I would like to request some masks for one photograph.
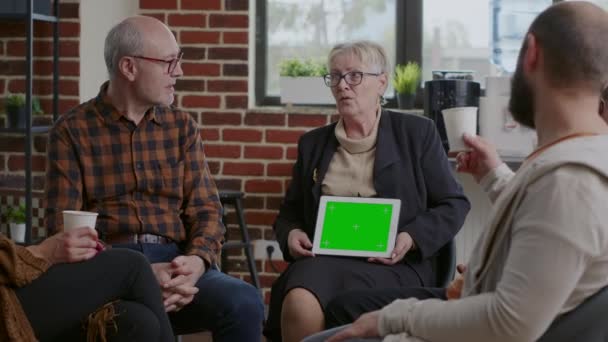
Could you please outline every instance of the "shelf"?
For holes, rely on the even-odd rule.
[[[25,247],[33,245],[37,245],[44,241],[44,238],[39,238],[29,243],[27,242],[15,242],[15,241],[11,239],[11,241],[12,241],[17,245]]]
[[[27,132],[28,131],[24,128],[0,128],[0,133],[26,134]],[[46,133],[50,130],[52,126],[33,126],[31,130],[32,133],[37,134]]]
[[[0,20],[6,19],[11,20],[23,20],[27,19],[27,17],[25,13],[0,13]],[[55,16],[33,13],[32,16],[33,20],[37,21],[52,22],[58,22],[58,18]]]
[[[60,0],[54,0],[52,4],[50,0],[27,0],[28,3],[22,0],[12,0],[21,5],[26,5],[24,10],[16,12],[19,7],[5,6],[6,0],[0,0],[3,3],[0,6],[4,12],[0,12],[0,21],[20,21],[25,23],[25,47],[31,47],[33,43],[35,27],[32,26],[33,22],[52,22],[52,43],[55,48],[52,56],[53,68],[53,108],[55,113],[57,111],[58,99],[58,74],[59,53],[57,47],[59,43],[59,16]],[[27,111],[31,118],[28,121],[31,126],[24,128],[0,128],[0,134],[20,135],[25,141],[23,152],[28,163],[31,163],[33,145],[33,134],[43,134],[49,132],[52,126],[52,122],[34,120],[31,111]],[[25,178],[25,187],[24,191],[26,211],[26,235],[25,237],[26,245],[32,243],[32,230],[33,216],[32,197],[33,181],[32,168],[30,166],[24,170]],[[33,81],[33,55],[32,50],[26,48],[23,60],[27,66],[23,72],[27,83]],[[34,11],[44,12],[48,12],[48,6],[44,6],[45,3],[51,5],[53,15],[34,13]],[[31,99],[32,97],[32,87],[26,87],[25,97]],[[56,115],[53,115],[53,120],[56,120]]]
[[[37,21],[53,22],[57,22],[60,20],[55,16],[47,15],[34,13],[33,15],[32,13],[32,18]]]

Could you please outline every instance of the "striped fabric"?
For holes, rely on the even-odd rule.
[[[225,229],[221,221],[222,211],[217,189],[208,169],[197,124],[188,113],[169,107],[152,107],[137,126],[114,108],[106,96],[107,82],[101,88],[99,95],[75,108],[60,118],[49,133],[45,199],[45,223],[50,235],[63,229],[62,210],[85,210],[99,213],[96,227],[102,238],[111,234],[132,233],[147,233],[165,236],[183,245],[187,254],[199,255],[210,264],[214,264],[220,251]]]

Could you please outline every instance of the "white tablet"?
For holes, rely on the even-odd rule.
[[[323,255],[331,255],[369,257],[389,257],[394,247],[398,224],[401,203],[400,199],[349,197],[321,196],[317,218],[313,246],[313,253]]]

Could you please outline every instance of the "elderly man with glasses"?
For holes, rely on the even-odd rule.
[[[299,341],[304,337],[325,327],[324,309],[333,298],[347,290],[431,285],[434,278],[431,263],[433,255],[454,237],[462,225],[470,206],[460,186],[454,178],[433,122],[423,117],[389,111],[382,108],[382,97],[388,85],[388,63],[384,49],[375,42],[360,41],[336,45],[328,57],[329,74],[323,78],[335,97],[339,121],[302,135],[298,145],[298,155],[289,189],[283,202],[274,228],[284,256],[291,263],[272,287],[269,316],[264,333],[274,341]],[[374,258],[368,259],[338,256],[314,256],[311,250],[320,195],[356,197],[377,197],[401,199],[401,207],[396,241],[390,258]]]
[[[198,126],[188,113],[172,107],[176,79],[183,74],[180,63],[182,54],[171,31],[162,23],[154,18],[138,16],[126,19],[111,29],[106,38],[104,54],[110,80],[102,85],[98,96],[69,111],[58,120],[49,135],[48,158],[45,199],[45,222],[50,235],[63,230],[62,210],[85,210],[99,213],[96,228],[103,241],[116,247],[134,249],[146,255],[161,286],[165,308],[177,335],[211,329],[215,341],[256,341],[260,339],[263,316],[263,305],[259,293],[253,286],[218,271],[217,264],[225,229],[221,221],[222,211],[217,189],[210,175]]]

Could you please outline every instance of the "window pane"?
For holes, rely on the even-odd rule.
[[[490,5],[488,0],[449,1],[441,0],[423,0],[423,80],[432,80],[432,70],[475,70],[474,79],[478,80],[490,72],[490,58],[491,50],[489,46],[490,38]]]
[[[518,54],[527,31],[530,25],[537,15],[552,4],[552,0],[537,0],[533,1],[521,0],[494,0],[492,4],[491,14],[493,29],[492,41],[493,45],[493,62],[502,70],[509,72],[513,72],[516,67]]]
[[[475,0],[461,1],[423,0],[423,79],[428,80],[432,78],[431,74],[432,70],[470,70],[474,71],[475,80],[483,84],[485,76],[495,74],[501,69],[507,72],[514,71],[517,55],[525,34],[532,20],[538,13],[551,4],[552,0]]]
[[[396,0],[344,0],[340,1],[328,0],[267,0],[267,61],[266,90],[267,96],[279,96],[279,65],[282,60],[290,58],[311,59],[325,61],[332,46],[337,43],[351,40],[366,39],[379,42],[387,51],[392,66],[394,62],[396,39],[395,14]]]
[[[596,4],[606,10],[608,10],[608,0],[586,0],[592,3]]]

